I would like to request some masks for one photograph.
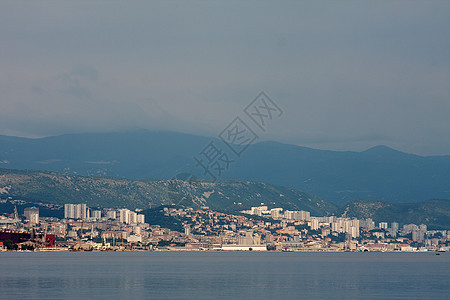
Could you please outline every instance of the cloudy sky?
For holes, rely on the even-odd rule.
[[[375,145],[384,144],[403,151],[424,155],[450,154],[450,1],[261,1],[116,1],[2,1],[0,5],[0,134],[34,137],[81,132],[123,131],[140,128],[176,131],[215,137],[234,117],[242,115],[243,108],[261,91],[265,91],[285,112],[271,124],[261,138],[323,149],[348,150],[363,150]]]

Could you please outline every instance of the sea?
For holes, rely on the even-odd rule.
[[[431,252],[419,253],[357,253],[254,252],[166,252],[0,252],[0,299],[450,299],[450,253],[435,254]]]

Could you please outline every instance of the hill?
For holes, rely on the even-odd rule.
[[[286,186],[315,194],[328,201],[341,205],[359,199],[379,200],[392,203],[405,202],[416,202],[426,199],[445,199],[450,197],[450,156],[434,156],[426,157],[399,152],[385,146],[378,146],[362,152],[342,151],[327,151],[273,142],[261,142],[251,146],[239,157],[229,156],[235,161],[227,172],[223,173],[223,178],[265,182],[279,186]],[[169,179],[181,171],[192,173],[199,178],[204,176],[203,170],[196,166],[192,158],[197,155],[211,140],[227,149],[222,142],[217,139],[171,132],[154,132],[142,130],[133,132],[111,133],[74,134],[34,139],[0,136],[0,166],[13,169],[30,169],[88,176],[104,176],[135,179],[152,178]]]
[[[0,169],[0,197],[5,198],[9,197],[26,201],[56,204],[75,203],[86,203],[92,207],[105,207],[118,208],[125,207],[133,209],[138,208],[145,209],[151,206],[177,204],[192,207],[206,206],[216,210],[238,211],[265,203],[271,207],[282,207],[286,209],[307,210],[316,215],[329,215],[338,211],[336,206],[313,195],[290,188],[279,187],[259,182],[232,180],[223,180],[215,182],[204,180],[183,181],[179,180],[133,180],[97,177],[90,177],[62,174],[52,172],[21,170]]]
[[[206,206],[214,210],[229,212],[235,212],[265,203],[271,208],[276,207],[293,210],[308,210],[315,216],[334,215],[352,217],[360,219],[372,218],[375,222],[398,222],[402,224],[425,224],[434,229],[450,229],[450,199],[441,199],[429,200],[412,203],[392,203],[370,200],[361,200],[353,201],[340,208],[314,195],[293,189],[264,183],[244,180],[220,180],[216,182],[201,179],[181,180],[134,180],[61,174],[55,172],[22,170],[0,169],[0,199],[20,199],[28,202],[17,206],[20,212],[26,207],[38,205],[44,215],[62,217],[60,206],[66,203],[86,203],[91,207],[143,209],[149,217],[158,215],[162,205],[177,205],[196,208]],[[10,213],[13,209],[12,204],[0,201],[0,210]],[[164,219],[164,224],[172,222],[168,219]],[[179,220],[172,225],[179,226]]]
[[[374,201],[360,200],[352,202],[346,205],[343,210],[343,215],[350,217],[356,217],[360,219],[371,218],[377,222],[398,222],[401,224],[425,224],[432,229],[439,229],[450,230],[450,199],[434,199],[413,203],[389,203],[378,201]]]

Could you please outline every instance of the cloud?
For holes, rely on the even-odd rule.
[[[69,95],[73,96],[80,99],[91,99],[91,94],[90,90],[86,87],[83,87],[79,85],[72,85],[68,87],[61,90],[62,94]]]
[[[270,127],[264,138],[331,149],[362,149],[381,143],[406,151],[423,154],[450,154],[449,129],[450,93],[449,20],[450,2],[342,2],[338,5],[309,2],[276,3],[261,1],[196,2],[187,4],[162,1],[132,5],[126,3],[52,2],[28,3],[26,8],[12,1],[4,5],[0,13],[0,33],[2,45],[0,60],[0,132],[32,136],[87,131],[105,131],[138,128],[173,130],[205,135],[217,135],[262,89],[283,107],[285,115]]]
[[[70,74],[73,76],[78,76],[91,81],[95,81],[99,78],[99,74],[97,70],[93,66],[85,65],[77,65],[72,68],[72,70]]]

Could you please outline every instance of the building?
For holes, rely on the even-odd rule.
[[[137,214],[136,212],[131,211],[128,209],[120,209],[119,212],[119,220],[121,223],[137,225],[135,224],[141,224],[145,223],[145,216],[141,214]]]
[[[308,224],[312,230],[318,230],[319,228],[319,220],[317,218],[313,218],[309,223],[308,221]]]
[[[131,211],[127,209],[120,209],[119,212],[119,221],[122,223],[129,224],[130,222],[130,213]]]
[[[283,208],[275,208],[270,210],[271,216],[273,218],[280,218],[284,215],[282,215]]]
[[[391,228],[392,230],[397,232],[399,229],[399,223],[395,222],[391,223]]]
[[[379,224],[379,228],[382,229],[387,230],[388,228],[388,223],[386,222],[380,222]]]
[[[370,218],[368,218],[363,222],[362,227],[366,228],[368,230],[373,230],[375,227],[375,222]]]
[[[92,218],[99,220],[102,218],[102,212],[99,210],[94,210],[92,213]]]
[[[425,232],[420,230],[416,230],[412,231],[412,240],[415,241],[424,241],[424,238]]]
[[[249,231],[241,232],[237,239],[237,245],[243,245],[248,246],[257,245],[261,245],[261,239],[259,235],[257,234],[254,235],[252,230],[247,230]]]
[[[83,220],[89,218],[89,209],[86,204],[65,204],[64,213],[64,217],[67,219],[81,219]]]
[[[144,224],[145,222],[145,215],[141,214],[138,214],[137,217],[137,223],[140,224]]]
[[[75,211],[74,213],[75,206],[72,204],[65,204],[64,207],[64,218],[66,219],[70,219],[75,217]]]
[[[39,224],[39,208],[33,207],[27,207],[29,208],[25,208],[24,213],[25,218],[32,224]]]
[[[267,251],[267,247],[264,245],[252,245],[248,246],[234,245],[222,245],[222,247],[218,248],[214,248],[214,250],[227,251]]]
[[[135,224],[139,223],[137,221],[137,213],[132,211],[130,211],[129,214],[129,224]]]
[[[112,220],[116,219],[117,215],[116,217],[116,211],[114,210],[109,210],[106,215],[107,219],[112,219]]]
[[[262,214],[267,212],[268,211],[268,207],[266,206],[262,206],[258,207],[252,207],[251,210],[251,214],[261,216]]]
[[[188,224],[184,226],[185,234],[185,235],[189,236],[191,233],[191,229],[190,224],[189,226]]]

